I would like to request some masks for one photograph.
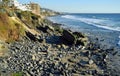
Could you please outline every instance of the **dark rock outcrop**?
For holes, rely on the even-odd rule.
[[[85,46],[86,45],[88,40],[87,37],[86,37],[81,33],[77,32],[73,32],[73,33],[67,30],[63,30],[62,40],[64,44],[73,45],[80,45]]]
[[[38,35],[34,35],[29,32],[26,32],[26,36],[30,39],[34,41],[42,41]]]
[[[62,40],[64,44],[72,45],[75,44],[76,40],[75,36],[69,31],[65,30],[63,30]]]
[[[54,28],[51,26],[37,26],[36,28],[41,31],[45,33],[50,33],[50,31],[54,31]]]
[[[78,32],[73,32],[73,33],[78,39],[79,37],[84,38],[85,37],[82,33]]]
[[[87,45],[88,41],[88,38],[86,37],[84,38],[78,38],[76,42],[76,45],[82,45],[83,46]]]

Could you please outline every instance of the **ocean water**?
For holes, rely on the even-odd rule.
[[[120,14],[64,14],[66,15],[62,15],[50,17],[47,19],[51,19],[50,20],[56,23],[60,23],[64,25],[61,27],[66,28],[73,30],[74,31],[78,31],[86,33],[88,35],[101,38],[101,39],[105,39],[107,43],[106,44],[106,45],[109,44],[119,47],[120,47]]]
[[[106,46],[109,50],[109,48],[114,47],[114,51],[113,51],[107,55],[109,55],[109,61],[107,66],[113,71],[113,73],[117,74],[117,72],[119,76],[120,72],[120,68],[117,67],[120,67],[120,14],[64,14],[66,15],[62,15],[50,17],[48,19],[56,23],[64,24],[61,27],[68,29],[71,29],[73,31],[77,31],[82,32],[88,36],[88,37],[92,38],[93,42],[94,42],[95,39],[93,38],[96,38],[100,39],[97,41],[99,42],[101,46],[100,47],[104,49],[105,48],[106,50]],[[117,50],[117,54],[115,55],[113,55],[113,54],[116,53]]]

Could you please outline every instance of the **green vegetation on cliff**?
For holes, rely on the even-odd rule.
[[[16,10],[16,14],[18,18],[30,28],[34,28],[36,26],[40,24],[41,18],[39,15],[36,15],[32,13],[29,11],[22,11],[18,10],[17,12]]]
[[[29,30],[30,31],[31,29],[35,29],[36,27],[36,26],[40,25],[40,24],[42,21],[41,17],[32,13],[29,11],[23,11],[10,8],[3,7],[5,8],[0,8],[0,40],[3,40],[7,42],[11,42],[19,39],[20,37],[25,36],[25,31]],[[27,29],[25,28],[26,26],[27,28]]]
[[[2,12],[1,11],[0,14],[0,39],[2,40],[6,40],[4,41],[10,42],[14,40],[18,40],[20,35],[23,35],[24,31],[23,33],[23,27],[18,23],[12,20],[12,16],[11,18],[10,15],[12,11],[10,9],[3,8],[5,9],[0,9]],[[3,10],[4,11],[2,11],[2,10]],[[9,10],[9,13],[8,11]]]
[[[0,40],[2,40],[6,42],[13,42],[11,41],[19,40],[20,37],[25,36],[25,31],[34,32],[31,34],[35,34],[37,33],[35,29],[37,28],[35,27],[42,25],[44,23],[44,19],[43,18],[47,16],[55,15],[59,12],[55,12],[51,10],[45,9],[40,8],[42,9],[40,15],[38,15],[34,13],[31,12],[33,11],[24,11],[17,9],[15,9],[17,8],[13,6],[9,6],[9,1],[11,0],[5,0],[2,2],[0,2],[4,4],[0,4]]]

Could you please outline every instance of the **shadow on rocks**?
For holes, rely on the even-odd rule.
[[[57,36],[53,35],[54,36],[51,36],[47,38],[46,39],[46,43],[53,44],[62,44],[61,40],[61,36]]]

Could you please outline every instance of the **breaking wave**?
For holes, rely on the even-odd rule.
[[[102,19],[98,19],[94,17],[95,18],[88,18],[82,17],[78,17],[71,15],[64,15],[60,17],[74,20],[78,20],[85,23],[90,25],[94,25],[94,26],[102,28],[116,31],[120,31],[120,22],[116,22],[108,20]]]

